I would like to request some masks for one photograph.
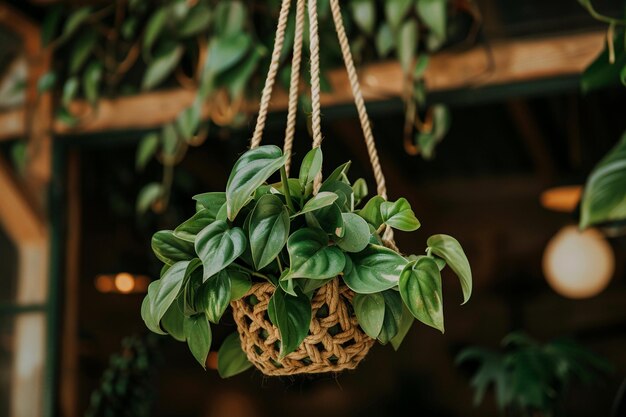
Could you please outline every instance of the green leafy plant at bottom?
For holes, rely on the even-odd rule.
[[[557,416],[558,408],[572,382],[576,380],[586,384],[593,382],[612,370],[610,363],[572,341],[563,339],[541,344],[521,332],[508,334],[502,341],[504,352],[478,347],[465,348],[457,357],[457,364],[472,362],[478,363],[478,367],[471,381],[471,386],[475,389],[474,405],[481,404],[489,388],[493,385],[497,407],[511,416],[521,416],[540,415],[544,417]]]
[[[316,290],[332,279],[340,279],[356,294],[353,302],[354,312],[360,325],[369,336],[397,349],[415,319],[442,332],[444,327],[441,271],[447,264],[460,279],[465,303],[473,291],[470,265],[458,241],[446,234],[429,237],[424,255],[404,256],[384,246],[382,236],[387,227],[406,232],[416,231],[421,226],[407,200],[387,201],[377,195],[366,201],[367,187],[362,178],[353,184],[347,178],[350,162],[338,167],[322,184],[318,193],[314,193],[314,180],[321,171],[323,158],[320,148],[312,149],[304,158],[297,178],[287,178],[284,167],[288,157],[276,146],[263,146],[244,153],[235,164],[224,192],[213,192],[195,196],[196,214],[175,229],[156,232],[152,240],[152,248],[158,259],[164,263],[160,279],[151,284],[142,305],[141,314],[148,328],[157,334],[167,334],[188,345],[194,357],[204,368],[211,344],[211,323],[218,323],[231,302],[243,298],[255,283],[268,281],[276,287],[268,306],[269,318],[280,334],[280,358],[284,357],[296,350],[308,334],[311,321],[311,299]],[[222,377],[232,376],[250,367],[237,334],[232,334],[224,343],[218,353],[218,369]],[[269,184],[268,179],[279,171],[281,182]]]

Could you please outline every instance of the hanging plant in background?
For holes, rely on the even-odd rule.
[[[355,367],[376,340],[383,344],[390,343],[397,349],[415,320],[444,332],[441,271],[447,264],[460,278],[466,303],[470,296],[472,285],[469,263],[459,243],[451,236],[437,235],[428,238],[426,255],[404,256],[385,246],[382,237],[386,227],[408,232],[417,230],[420,224],[405,198],[390,203],[379,196],[367,199],[367,187],[362,179],[351,184],[347,176],[350,163],[339,166],[323,183],[315,195],[313,184],[322,167],[322,152],[317,147],[306,155],[297,178],[287,178],[284,166],[288,158],[276,146],[262,146],[245,153],[235,164],[225,192],[214,192],[195,196],[197,213],[174,230],[157,232],[152,239],[153,252],[164,264],[160,279],[152,283],[142,305],[142,316],[149,330],[186,342],[197,361],[204,367],[211,345],[211,323],[217,324],[231,304],[241,339],[236,335],[228,338],[218,353],[218,365],[221,376],[231,376],[250,367],[250,361],[265,373],[272,375],[338,370]],[[276,170],[281,172],[281,183],[265,183]],[[343,304],[339,307],[328,301],[329,297],[339,297]],[[311,348],[319,353],[322,360],[310,356]]]
[[[603,223],[621,221],[626,219],[626,133],[615,147],[594,169],[587,181],[581,203],[581,212],[580,227],[584,228]],[[626,54],[625,33],[626,19],[618,19],[602,15],[595,10],[590,0],[578,0],[594,18],[609,25],[607,33],[607,45],[604,51],[589,67],[583,75],[581,81],[582,89],[586,92],[605,87],[622,84],[626,85]]]
[[[96,112],[99,98],[133,94],[169,86],[181,86],[197,92],[196,101],[172,122],[141,140],[137,154],[137,169],[141,171],[154,156],[165,166],[162,182],[147,184],[139,196],[137,206],[140,212],[150,208],[161,209],[167,205],[174,166],[182,160],[188,147],[200,145],[207,134],[206,118],[221,126],[242,126],[247,118],[244,100],[260,90],[259,75],[269,66],[269,51],[275,30],[270,24],[278,14],[280,1],[248,2],[225,0],[164,0],[156,2],[137,0],[118,0],[114,2],[68,9],[63,6],[50,7],[43,26],[44,43],[56,51],[55,69],[40,80],[40,91],[56,88],[59,92],[57,116],[69,126],[76,126],[90,114],[75,114],[71,104],[76,97],[87,100]],[[427,0],[350,0],[344,15],[356,60],[362,64],[392,57],[398,59],[406,73],[407,93],[405,98],[407,112],[406,147],[409,153],[432,157],[436,143],[444,137],[449,125],[449,114],[445,107],[436,106],[426,111],[424,121],[419,118],[426,99],[423,76],[428,63],[428,55],[443,46],[448,38],[450,20],[461,12],[478,17],[473,1]],[[326,41],[334,36],[328,1],[319,1],[320,34],[325,45],[335,45]],[[294,38],[294,18],[292,14],[287,28],[285,45],[281,59],[281,79],[288,84],[290,67],[287,63]],[[342,56],[336,47],[328,46],[321,50],[322,74],[339,65]],[[322,75],[322,85],[328,85]]]
[[[493,386],[497,407],[508,416],[534,416],[553,417],[558,415],[568,389],[573,382],[577,381],[587,385],[597,381],[611,371],[612,367],[604,359],[572,341],[566,340],[556,340],[546,344],[541,344],[522,333],[511,333],[502,340],[503,352],[477,347],[466,348],[457,357],[457,364],[472,362],[478,363],[478,367],[470,383],[475,390],[474,405],[481,404],[489,389]]]

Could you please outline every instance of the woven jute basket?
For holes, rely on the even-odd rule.
[[[276,376],[336,372],[355,369],[367,354],[374,343],[373,339],[366,335],[359,326],[351,304],[353,292],[336,278],[316,291],[312,299],[312,319],[308,335],[298,349],[279,360],[280,344],[280,331],[270,322],[267,310],[268,304],[275,290],[273,285],[269,283],[254,284],[250,291],[241,299],[232,303],[233,316],[239,332],[243,349],[251,363],[265,375]]]

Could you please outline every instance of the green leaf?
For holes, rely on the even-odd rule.
[[[472,274],[469,262],[459,242],[451,236],[441,234],[432,236],[428,239],[427,244],[432,253],[437,256],[444,259],[460,280],[464,297],[463,305],[467,302],[471,296],[472,290]]]
[[[403,20],[412,4],[414,0],[386,0],[384,5],[385,9],[386,19],[389,24],[393,30],[398,29]]]
[[[321,170],[323,162],[323,155],[320,147],[317,147],[310,150],[305,156],[302,162],[300,169],[299,176],[299,180],[302,190],[305,190],[308,186],[312,184],[315,178]]]
[[[399,326],[397,333],[390,341],[393,348],[397,351],[408,333],[411,327],[415,320],[413,316],[404,304],[401,318]]]
[[[245,371],[253,366],[247,357],[241,346],[241,342],[239,333],[235,332],[227,336],[218,352],[218,372],[221,378],[225,379],[241,373]]]
[[[204,272],[203,276],[205,281],[228,266],[244,252],[247,245],[246,236],[242,229],[236,227],[230,228],[227,222],[222,220],[217,220],[199,233],[195,240],[195,249],[204,266]]]
[[[98,36],[96,32],[90,29],[88,32],[79,37],[73,46],[69,61],[69,69],[71,74],[76,74],[81,68],[91,54],[98,40]]]
[[[150,133],[143,137],[137,149],[136,158],[136,170],[142,171],[153,156],[155,155],[159,145],[159,137],[157,133]]]
[[[231,301],[235,301],[243,298],[252,287],[252,283],[250,275],[244,272],[233,269],[229,269],[228,272],[231,282]]]
[[[398,37],[398,45],[397,50],[398,58],[403,68],[405,73],[408,73],[412,67],[416,52],[419,40],[419,34],[417,22],[413,20],[408,20],[401,27]]]
[[[181,135],[186,141],[190,141],[193,137],[197,130],[200,124],[200,106],[198,102],[194,103],[194,104],[187,108],[179,114],[176,120],[176,126]]]
[[[215,75],[219,74],[230,68],[242,60],[249,51],[252,44],[252,39],[248,33],[243,32],[227,37],[218,37],[214,39],[211,45],[207,62],[206,72]]]
[[[55,87],[56,81],[56,74],[53,72],[46,72],[43,76],[39,78],[37,85],[37,89],[40,94],[50,90]]]
[[[60,5],[55,5],[50,8],[46,13],[43,20],[42,24],[41,33],[41,42],[44,47],[48,46],[55,36],[62,16],[63,7]]]
[[[215,221],[215,218],[210,213],[208,209],[202,209],[194,214],[192,217],[181,224],[174,230],[174,235],[178,238],[193,243],[198,233]]]
[[[626,53],[616,53],[615,62],[610,62],[610,55],[608,45],[605,45],[605,49],[583,73],[581,77],[581,89],[585,93],[597,90],[602,88],[620,85],[621,72],[626,65]],[[624,51],[625,45],[623,31],[616,31],[614,41],[614,51]]]
[[[401,298],[397,291],[393,290],[389,290],[382,292],[385,304],[385,314],[381,331],[378,336],[378,339],[381,344],[385,345],[394,339],[399,333],[402,322],[403,303]]]
[[[141,307],[141,316],[144,322],[149,330],[157,334],[165,335],[166,333],[161,329],[160,325],[159,320],[155,318],[155,314],[152,307],[153,303],[152,301],[159,290],[161,284],[161,280],[156,280],[151,283],[148,287],[147,295],[143,299]]]
[[[316,211],[328,206],[332,205],[338,198],[337,194],[330,192],[320,192],[309,200],[305,204],[300,211],[291,217],[294,218],[300,215],[307,213]]]
[[[173,235],[173,231],[166,230],[155,233],[152,238],[152,249],[159,260],[170,266],[180,261],[187,261],[196,258],[193,244],[180,239]]]
[[[372,0],[355,0],[350,3],[353,19],[359,28],[369,35],[373,34],[376,22],[376,3]]]
[[[228,90],[232,97],[241,97],[245,92],[247,85],[257,70],[260,62],[263,55],[259,48],[253,48],[246,57],[227,71],[221,72],[216,82],[216,84],[227,86]]]
[[[447,21],[447,0],[418,0],[416,7],[417,13],[423,22],[432,32],[436,37],[442,41],[446,39]]]
[[[67,107],[75,97],[78,92],[79,86],[79,82],[77,77],[71,77],[66,80],[63,88],[62,105]]]
[[[314,212],[306,213],[305,217],[307,224],[310,227],[321,229],[329,234],[333,234],[339,237],[344,236],[344,229],[342,211],[336,203],[334,203],[329,206],[320,209]]]
[[[381,206],[385,201],[382,197],[377,195],[371,198],[361,210],[356,213],[368,222],[371,225],[377,230],[383,223],[383,219],[381,213]]]
[[[289,235],[290,225],[289,212],[279,197],[268,194],[261,197],[253,210],[250,218],[249,233],[250,246],[254,265],[258,271],[270,264],[279,254],[287,242]]]
[[[391,27],[387,23],[381,24],[381,26],[377,34],[376,39],[376,48],[379,55],[382,58],[386,57],[395,47],[395,39]]]
[[[296,350],[308,334],[312,316],[310,299],[296,288],[298,296],[294,297],[285,293],[281,288],[277,288],[268,305],[268,311],[271,321],[279,329],[281,341],[280,359]]]
[[[145,185],[140,191],[137,198],[136,206],[136,210],[138,214],[143,214],[147,212],[152,206],[161,196],[163,192],[162,184],[154,182]]]
[[[215,21],[217,33],[221,36],[231,36],[239,34],[244,31],[244,26],[247,20],[247,9],[241,1],[230,1],[228,2],[219,2],[219,3],[216,9],[216,17]]]
[[[325,180],[322,185],[322,188],[326,184],[331,182],[338,181],[349,183],[347,178],[347,174],[351,165],[351,161],[348,161],[335,169]]]
[[[180,307],[180,303],[175,300],[171,305],[163,317],[161,321],[161,327],[171,336],[176,340],[180,342],[185,342],[186,340],[184,330],[184,326],[185,316],[183,312]]]
[[[379,293],[373,294],[356,294],[353,299],[352,303],[360,326],[365,332],[369,336],[376,339],[380,333],[382,329],[385,313],[385,303],[383,295]]]
[[[344,182],[340,181],[325,181],[320,188],[320,195],[323,192],[331,192],[337,195],[337,199],[335,203],[344,211],[351,211],[354,204],[354,199],[352,187],[348,184]]]
[[[587,181],[581,203],[581,214],[580,227],[585,228],[598,223],[621,220],[626,218],[626,134],[624,134],[618,144],[602,160],[593,170]]]
[[[82,7],[70,14],[66,21],[63,29],[62,38],[66,39],[72,35],[87,19],[91,13],[91,7]]]
[[[399,277],[407,262],[404,258],[392,250],[381,246],[369,245],[364,251],[353,254],[346,254],[346,264],[344,272],[344,281],[355,293],[368,294],[380,292],[395,287],[398,283]]]
[[[152,324],[158,325],[158,324],[176,299],[181,291],[182,285],[190,274],[201,265],[198,259],[188,261],[184,261],[178,262],[171,267],[160,280],[160,284],[151,298],[151,303],[152,319],[156,322]]]
[[[444,333],[443,309],[441,276],[436,263],[432,258],[424,257],[407,265],[400,276],[399,285],[400,294],[405,304],[415,318],[427,325],[439,330]]]
[[[342,213],[344,228],[344,236],[337,241],[337,245],[343,250],[347,252],[359,252],[366,248],[369,242],[370,236],[370,231],[368,223],[363,218],[356,214],[352,213]]]
[[[248,151],[241,156],[235,164],[228,180],[226,188],[227,209],[228,219],[233,221],[241,209],[250,199],[255,190],[265,182],[270,176],[281,168],[285,163],[286,157],[278,147],[271,145],[266,145]]]
[[[97,61],[93,61],[88,64],[83,74],[83,91],[86,99],[93,105],[98,101],[99,97],[99,91],[103,73],[103,68],[101,63]]]
[[[231,299],[231,282],[230,275],[228,270],[222,270],[214,276],[209,278],[201,285],[196,294],[195,299],[195,306],[197,310],[205,313],[208,320],[213,323],[217,324],[227,308]]]
[[[360,203],[369,193],[367,183],[362,177],[356,180],[352,186],[353,193],[355,202],[354,203],[355,206],[358,206]]]
[[[142,47],[144,54],[148,54],[151,50],[154,44],[158,37],[161,33],[167,21],[168,15],[168,9],[165,7],[161,7],[156,10],[148,20],[143,38]]]
[[[304,228],[293,233],[289,238],[287,244],[290,262],[290,271],[289,278],[298,278],[325,279],[334,277],[341,273],[345,265],[345,258],[340,249],[334,246],[328,246],[329,242],[328,236],[322,231],[318,229]]]
[[[218,213],[222,207],[226,202],[226,194],[223,192],[208,192],[210,193],[199,194],[194,196],[193,198],[196,202],[196,210],[198,211],[203,208],[208,210],[209,215],[215,218],[217,217]]]
[[[416,217],[408,201],[404,198],[401,198],[395,202],[382,202],[380,206],[380,212],[383,222],[387,225],[396,229],[409,232],[417,230],[420,226],[420,223]]]
[[[163,82],[173,71],[179,63],[184,49],[182,45],[170,44],[160,52],[148,66],[145,72],[142,82],[142,91],[151,90]]]
[[[206,369],[206,362],[210,349],[212,336],[209,323],[204,313],[185,318],[184,326],[184,330],[188,346],[194,357],[203,368]]]
[[[200,4],[193,8],[182,23],[178,26],[178,37],[190,37],[198,34],[208,29],[211,23],[212,13],[211,8],[206,5]]]

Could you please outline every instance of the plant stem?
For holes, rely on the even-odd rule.
[[[283,186],[283,192],[286,199],[287,205],[292,212],[295,213],[296,211],[292,201],[291,198],[289,187],[288,180],[285,168],[283,165],[280,170],[282,186]]]
[[[251,269],[238,264],[233,263],[232,265],[242,270],[243,271],[248,273],[254,276],[265,279],[269,281],[270,281],[269,277],[259,272],[255,271]]]

